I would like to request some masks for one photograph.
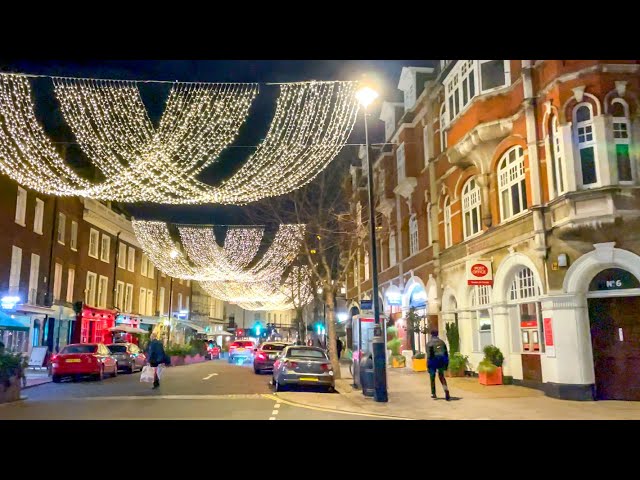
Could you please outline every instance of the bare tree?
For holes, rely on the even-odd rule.
[[[356,225],[349,213],[349,204],[345,187],[349,165],[348,157],[344,156],[335,160],[309,184],[285,196],[265,200],[256,205],[249,214],[257,222],[295,223],[306,224],[306,229],[301,256],[306,257],[306,262],[317,284],[321,289],[327,312],[328,349],[336,377],[341,378],[337,351],[335,313],[335,298],[341,285],[345,284],[349,266],[364,238],[357,235]]]

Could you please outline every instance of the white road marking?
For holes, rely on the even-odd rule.
[[[202,380],[207,380],[214,376],[216,376],[219,374],[217,373],[211,373],[213,374],[209,374],[206,378],[205,376]]]
[[[281,403],[276,403],[274,406],[275,409],[279,409],[281,405],[279,404]]]
[[[273,410],[272,413],[272,415],[277,415],[279,412],[279,410]]]
[[[274,417],[270,417],[269,420],[276,420],[276,418]]]
[[[126,396],[115,396],[93,397],[85,397],[81,398],[75,397],[57,399],[53,399],[49,401],[96,401],[139,400],[224,400],[237,398],[248,399],[255,399],[264,398],[262,394],[233,394],[211,395],[152,395]]]

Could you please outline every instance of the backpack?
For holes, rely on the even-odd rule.
[[[437,342],[432,346],[434,354],[434,356],[439,357],[443,357],[447,355],[446,350],[446,344],[442,340],[438,342]]]

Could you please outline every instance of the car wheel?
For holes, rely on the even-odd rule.
[[[102,381],[104,378],[104,366],[101,366],[100,370],[96,377],[97,382],[98,381]]]
[[[117,363],[114,367],[114,371],[113,372],[112,377],[116,378],[118,374],[118,370]]]
[[[259,375],[261,372],[261,370],[256,368],[254,365],[254,373]]]
[[[335,388],[333,386],[329,386],[327,389],[328,394],[329,393],[333,393],[335,392]]]
[[[135,362],[132,362],[128,368],[128,372],[129,374],[133,374],[135,371]]]
[[[61,379],[61,376],[59,375],[52,375],[52,381],[55,383],[60,383]]]

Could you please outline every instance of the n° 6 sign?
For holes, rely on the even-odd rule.
[[[466,262],[466,276],[468,285],[493,285],[491,261],[477,260],[471,260]]]

